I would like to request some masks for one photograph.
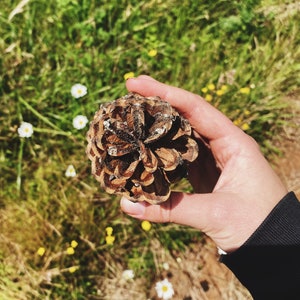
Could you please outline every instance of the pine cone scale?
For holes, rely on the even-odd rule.
[[[159,157],[159,162],[161,166],[164,170],[169,171],[176,169],[176,168],[181,161],[181,157],[179,153],[174,149],[163,148],[159,148],[155,150],[156,155]]]
[[[145,170],[152,173],[157,170],[158,164],[158,160],[151,149],[144,147],[146,146],[141,145],[141,157]]]

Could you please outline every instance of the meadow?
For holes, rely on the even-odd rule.
[[[158,246],[171,255],[185,249],[188,244],[202,239],[201,232],[173,224],[153,224],[134,220],[121,213],[119,206],[119,197],[105,194],[91,175],[89,162],[85,153],[88,124],[101,103],[113,100],[127,93],[124,82],[127,77],[148,74],[161,81],[189,90],[202,96],[232,119],[234,123],[256,139],[267,157],[279,155],[278,144],[283,134],[283,128],[290,125],[291,114],[285,99],[294,93],[299,93],[300,72],[300,3],[296,1],[264,0],[227,1],[155,0],[57,0],[53,1],[39,0],[3,0],[0,4],[0,229],[0,299],[109,299],[105,286],[106,279],[115,277],[117,269],[132,270],[135,274],[131,281],[147,278],[144,288],[146,300],[149,289],[164,267],[164,261],[157,258],[156,251]],[[183,181],[175,188],[192,191],[187,181]],[[78,116],[83,116],[79,125],[74,119]]]

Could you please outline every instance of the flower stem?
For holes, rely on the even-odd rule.
[[[24,138],[22,138],[21,137],[20,142],[21,140],[20,145],[18,156],[17,173],[16,185],[18,193],[20,193],[21,185],[22,167],[23,152],[24,146]]]
[[[34,129],[36,132],[43,133],[47,133],[55,135],[59,135],[70,136],[68,137],[72,136],[72,132],[65,131],[59,130],[55,130],[49,129],[39,128],[35,127]]]
[[[54,129],[60,131],[61,131],[59,127],[58,127],[54,124],[47,118],[45,117],[41,114],[35,109],[26,101],[20,97],[19,99],[20,103],[21,103],[37,117]]]

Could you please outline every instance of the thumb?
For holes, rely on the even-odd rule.
[[[133,202],[123,197],[121,200],[121,208],[124,212],[133,217],[139,219],[144,219],[149,221],[162,223],[169,222],[173,222],[178,224],[190,226],[201,230],[205,229],[208,219],[210,208],[212,204],[212,194],[187,194],[179,192],[173,192],[169,200],[159,205],[152,205],[145,202]]]

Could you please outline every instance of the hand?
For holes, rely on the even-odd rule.
[[[190,194],[178,192],[173,192],[169,200],[160,205],[150,205],[144,202],[134,203],[124,198],[121,199],[121,207],[124,212],[138,219],[145,219],[155,222],[171,222],[191,226],[204,232],[213,239],[218,246],[225,251],[230,252],[239,248],[251,235],[263,221],[287,191],[281,182],[261,153],[255,141],[232,123],[229,119],[199,96],[181,89],[163,84],[146,75],[127,80],[126,85],[128,90],[147,96],[158,96],[167,101],[189,120],[195,131],[206,140],[213,156],[209,156],[209,152],[206,147],[200,147],[199,159],[190,173],[190,180],[196,192],[207,192]]]

